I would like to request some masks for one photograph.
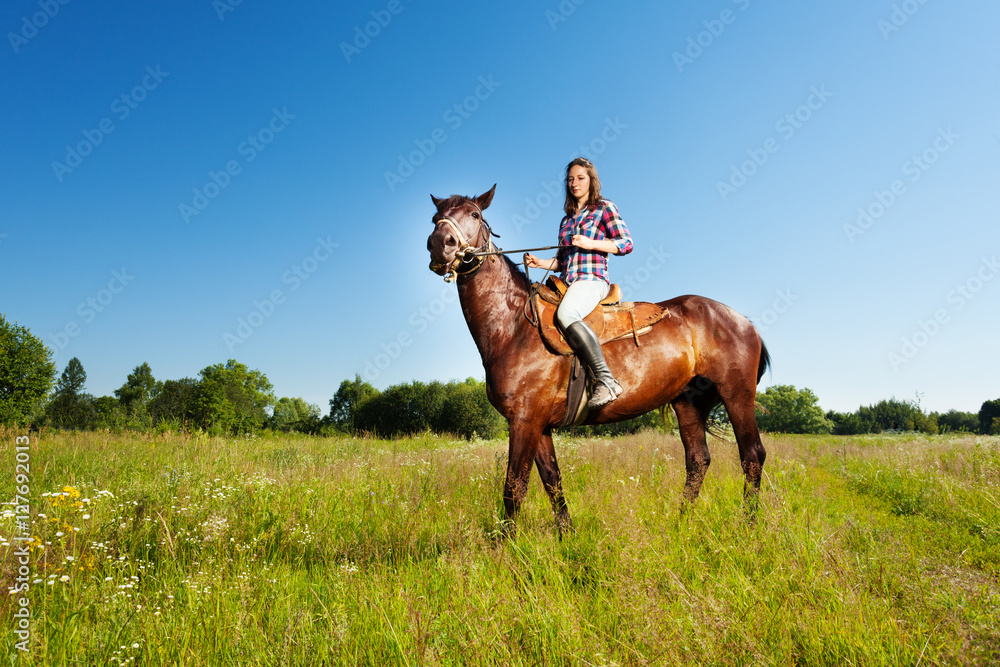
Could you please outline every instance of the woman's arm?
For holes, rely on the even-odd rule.
[[[591,239],[587,236],[578,234],[572,237],[572,244],[577,247],[587,250],[591,250],[611,254],[619,254],[619,246],[614,241],[607,239],[597,240]]]
[[[526,253],[524,256],[524,260],[529,268],[541,268],[550,271],[558,271],[559,266],[557,257],[546,260],[539,258],[530,253]]]

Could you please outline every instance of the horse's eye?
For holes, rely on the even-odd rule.
[[[480,219],[480,215],[476,212],[473,212],[472,215],[476,220]]]

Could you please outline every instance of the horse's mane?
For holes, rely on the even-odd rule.
[[[528,276],[521,269],[520,265],[516,264],[505,255],[501,257],[507,264],[509,270],[515,281],[519,283],[526,291],[530,289],[530,286]]]

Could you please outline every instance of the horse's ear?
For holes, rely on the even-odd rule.
[[[430,195],[432,200],[432,201],[437,209],[440,209],[440,205],[445,200],[436,198],[434,195]]]
[[[487,192],[477,197],[475,201],[481,210],[488,208],[495,194],[496,184]]]

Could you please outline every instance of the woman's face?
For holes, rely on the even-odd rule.
[[[567,185],[572,195],[579,201],[581,200],[586,201],[589,196],[591,180],[587,171],[582,165],[575,165],[570,168],[567,178]]]

